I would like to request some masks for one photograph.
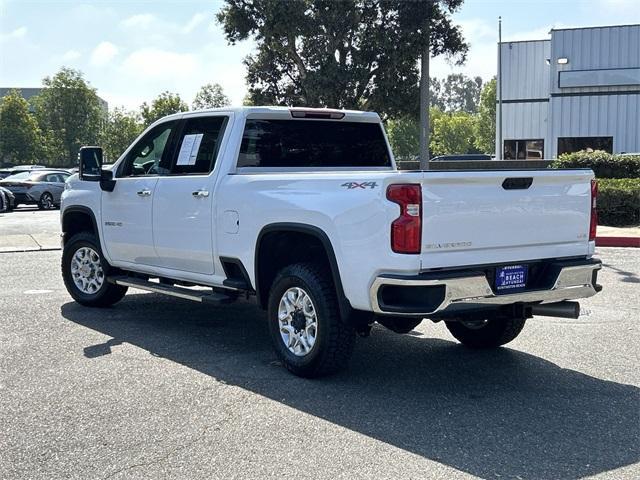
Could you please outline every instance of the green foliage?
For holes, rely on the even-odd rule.
[[[440,110],[448,112],[454,112],[463,111],[469,113],[476,113],[480,100],[482,88],[482,81],[481,77],[470,78],[462,74],[449,74],[446,79],[440,80],[433,78],[430,81],[430,106],[437,106]]]
[[[397,161],[417,161],[419,158],[419,136],[420,128],[418,120],[412,117],[406,116],[399,119],[391,119],[387,121],[385,127],[391,148]],[[432,152],[436,144],[434,126],[441,117],[447,115],[439,109],[435,107],[430,107],[430,151]]]
[[[132,112],[129,112],[122,108],[116,108],[110,112],[100,134],[100,146],[104,147],[105,163],[114,163],[119,157],[141,132],[143,128],[138,115]]]
[[[140,112],[144,125],[147,126],[159,119],[170,114],[181,112],[188,111],[188,105],[183,101],[179,95],[166,91],[165,91],[153,100],[150,105],[145,102],[140,107]]]
[[[453,113],[446,113],[432,119],[433,129],[433,134],[430,140],[430,148],[432,156],[451,154],[478,153],[474,146],[475,140],[474,132],[475,128],[473,115],[463,112],[457,112]]]
[[[597,151],[591,152],[582,151],[563,155],[559,159],[553,162],[552,168],[587,168],[592,169],[598,178],[640,178],[640,156],[617,155],[613,155],[603,151]]]
[[[17,90],[12,90],[1,100],[0,107],[0,162],[19,164],[27,164],[36,163],[43,141],[39,128],[35,119],[29,111],[28,103]]]
[[[475,125],[475,147],[481,152],[492,154],[495,152],[496,124],[496,79],[494,78],[486,83],[481,93]]]
[[[640,178],[634,178],[618,179],[598,179],[598,195],[597,204],[599,224],[610,226],[636,226],[640,225]]]
[[[377,111],[384,117],[399,117],[407,114],[418,115],[419,57],[427,42],[426,30],[429,26],[430,49],[433,56],[444,54],[460,62],[464,60],[468,48],[463,40],[460,28],[452,23],[450,15],[460,7],[463,0],[435,0],[431,2],[392,0],[253,0],[227,0],[217,16],[223,27],[227,40],[231,43],[253,38],[258,50],[245,59],[249,92],[254,104],[300,105],[314,107],[351,108]]]
[[[80,71],[64,67],[52,77],[43,78],[43,89],[40,95],[34,99],[37,120],[40,128],[45,136],[47,163],[62,166],[75,166],[77,162],[77,156],[80,146],[97,142],[99,129],[104,116],[96,91],[84,80]]]
[[[198,93],[196,95],[192,105],[192,109],[203,109],[218,108],[228,106],[230,102],[229,98],[225,95],[221,85],[216,83],[214,84],[209,84],[202,86]]]

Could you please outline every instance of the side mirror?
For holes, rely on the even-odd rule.
[[[78,155],[79,161],[79,179],[86,181],[101,181],[101,172],[103,160],[103,151],[101,147],[91,146],[80,147]]]
[[[112,170],[106,169],[102,169],[100,173],[100,188],[104,191],[112,192],[115,187],[116,181],[113,177],[114,173]]]

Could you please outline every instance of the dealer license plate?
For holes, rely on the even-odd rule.
[[[507,291],[511,291],[524,289],[526,285],[528,268],[526,265],[513,265],[502,267],[496,269],[496,276],[495,280],[496,290],[501,293],[505,293]]]

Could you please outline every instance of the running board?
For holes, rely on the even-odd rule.
[[[107,278],[109,283],[129,287],[135,288],[155,293],[162,294],[198,302],[212,304],[218,304],[231,303],[234,299],[222,293],[207,291],[198,291],[176,286],[161,284],[127,276],[111,276]]]

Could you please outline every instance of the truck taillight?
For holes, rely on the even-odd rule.
[[[593,242],[596,238],[598,220],[597,207],[597,203],[598,185],[596,180],[592,178],[591,183],[591,212],[590,221],[589,240]]]
[[[419,254],[421,250],[422,210],[421,185],[417,184],[394,184],[387,187],[386,198],[400,206],[400,214],[398,218],[391,223],[391,247],[394,252],[406,254]]]

